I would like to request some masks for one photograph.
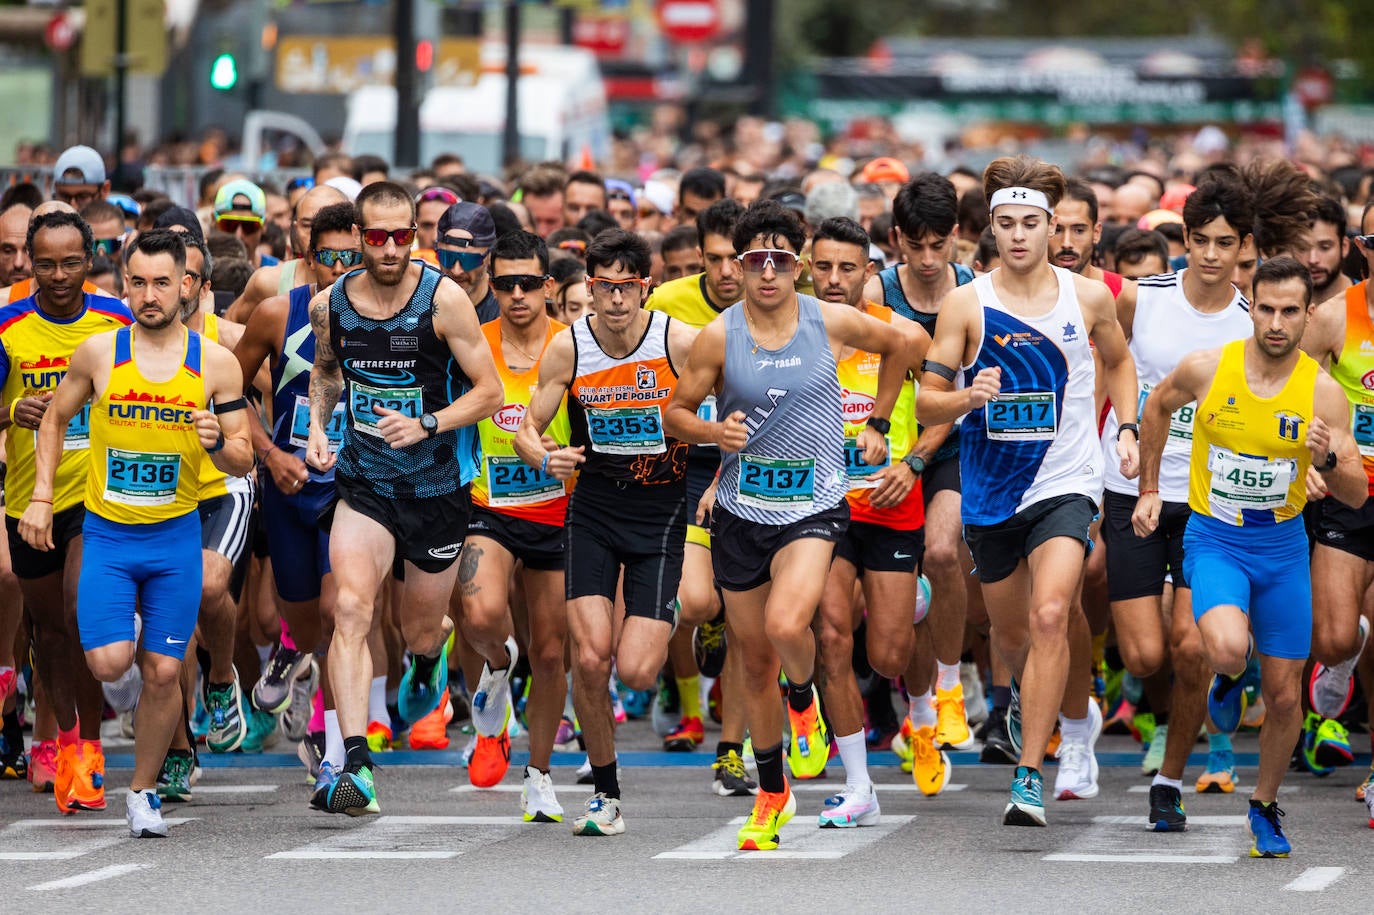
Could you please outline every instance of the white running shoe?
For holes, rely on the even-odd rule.
[[[524,775],[521,802],[523,817],[526,822],[563,822],[564,811],[557,799],[555,789],[550,775],[527,765]]]
[[[146,789],[138,792],[129,789],[126,794],[126,819],[131,836],[137,838],[168,837],[168,827],[161,814],[162,803],[155,790]]]
[[[290,702],[282,717],[282,728],[289,740],[301,740],[305,738],[310,720],[313,714],[313,697],[319,683],[320,673],[318,662],[312,656],[309,664],[303,673],[292,680],[290,690]]]
[[[980,672],[973,662],[960,662],[960,677],[963,688],[966,714],[970,726],[980,726],[988,718],[988,706]]]
[[[588,835],[605,836],[624,834],[625,825],[621,815],[620,800],[616,798],[609,798],[601,793],[596,793],[586,802],[586,812],[576,818],[573,828],[574,835]]]
[[[1097,703],[1090,700],[1088,704],[1091,733],[1086,741],[1063,738],[1057,755],[1059,762],[1055,783],[1055,797],[1059,800],[1084,799],[1095,797],[1099,791],[1098,783],[1099,767],[1095,757],[1094,748],[1103,727],[1102,713]]]
[[[845,828],[878,825],[880,818],[880,810],[873,784],[863,786],[845,785],[839,793],[826,799],[817,824],[821,827]]]
[[[1360,647],[1353,656],[1338,664],[1330,667],[1317,662],[1311,675],[1309,699],[1312,709],[1325,718],[1338,718],[1344,713],[1353,696],[1355,667],[1367,642],[1370,627],[1364,618],[1359,617]]]
[[[518,645],[511,636],[504,642],[510,663],[503,669],[494,673],[485,662],[477,690],[473,693],[471,712],[473,724],[479,734],[488,737],[498,737],[504,729],[511,698],[510,680],[519,657]]]

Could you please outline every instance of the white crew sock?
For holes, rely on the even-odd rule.
[[[338,720],[337,711],[333,709],[327,709],[324,714],[325,724],[325,749],[324,760],[330,763],[336,771],[343,771],[346,755],[343,738]]]
[[[918,729],[925,726],[935,727],[939,721],[933,703],[932,693],[928,690],[917,696],[907,694],[909,709],[909,715],[913,728]]]
[[[372,678],[369,691],[368,709],[369,721],[375,721],[389,725],[390,717],[386,702],[386,675]]]
[[[960,664],[947,665],[937,661],[937,689],[946,691],[951,690],[956,686],[960,685]]]
[[[860,787],[872,784],[867,767],[867,752],[864,732],[861,730],[853,734],[835,737],[839,753],[845,772],[845,784]]]
[[[1091,739],[1092,728],[1092,720],[1090,716],[1079,719],[1070,719],[1061,714],[1059,717],[1062,740],[1067,741],[1071,740],[1086,743]]]
[[[1152,783],[1152,787],[1156,785],[1166,785],[1180,791],[1182,790],[1182,779],[1171,779],[1157,773],[1154,777]]]

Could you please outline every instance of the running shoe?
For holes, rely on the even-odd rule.
[[[1349,745],[1348,732],[1340,722],[1333,720],[1323,720],[1317,712],[1311,711],[1305,718],[1300,747],[1301,764],[1314,775],[1323,776],[1330,774],[1335,768],[1349,765],[1353,760],[1353,753]]]
[[[1250,857],[1277,858],[1288,858],[1291,852],[1291,845],[1285,835],[1280,820],[1285,814],[1274,801],[1265,805],[1253,799],[1249,801],[1248,826],[1255,840],[1249,853]]]
[[[754,807],[747,821],[737,832],[738,850],[768,851],[777,849],[780,829],[794,816],[796,809],[795,796],[785,784],[782,792],[772,793],[761,790],[757,794]]]
[[[822,717],[816,692],[813,686],[811,702],[803,712],[797,712],[788,705],[788,714],[792,737],[788,758],[792,775],[799,779],[809,779],[818,777],[823,773],[829,757],[829,737],[826,725]]]
[[[704,741],[704,730],[702,720],[698,717],[683,717],[676,728],[663,739],[663,747],[665,751],[674,751],[689,752],[695,750],[697,746]]]
[[[719,796],[724,797],[756,795],[758,791],[758,785],[749,775],[740,755],[732,749],[721,755],[717,756],[712,765],[713,772],[712,791]]]
[[[580,785],[590,785],[594,784],[594,779],[590,762],[588,756],[584,756],[584,761],[579,767],[576,772],[576,782]]]
[[[239,748],[240,752],[253,754],[261,753],[277,744],[280,738],[278,731],[279,716],[256,708],[248,708],[248,730]]]
[[[1008,733],[1008,710],[994,707],[990,712],[986,724],[987,731],[979,758],[979,762],[991,764],[1014,764],[1018,761],[1019,753],[1014,746]]]
[[[290,700],[282,716],[283,731],[289,740],[304,740],[313,712],[313,698],[319,683],[320,671],[318,662],[312,657],[306,670],[291,681]]]
[[[1374,829],[1374,792],[1366,791],[1365,802],[1368,813],[1368,824],[1371,829]]]
[[[935,737],[935,745],[946,750],[963,750],[971,748],[974,743],[974,738],[970,730],[965,708],[964,695],[962,684],[957,684],[949,690],[937,689],[935,703],[938,719]]]
[[[29,754],[28,777],[34,793],[44,793],[53,791],[56,778],[58,758],[58,745],[56,740],[42,740],[33,743]]]
[[[368,723],[366,731],[366,738],[369,749],[372,753],[390,751],[393,735],[389,722],[373,720]],[[425,722],[434,715],[442,713],[437,710],[416,724]],[[411,739],[413,748],[420,749],[414,745],[414,732],[412,728]],[[445,737],[443,746],[447,747],[447,738]]]
[[[981,675],[976,665],[971,662],[960,662],[960,676],[969,726],[977,726],[985,723],[989,711]]]
[[[826,799],[818,819],[818,825],[822,828],[847,828],[878,825],[880,818],[880,808],[873,785],[871,783],[861,786],[845,785],[840,792]]]
[[[126,794],[126,820],[131,837],[142,838],[167,837],[168,827],[161,814],[162,803],[156,792],[150,788],[139,791],[128,790]]]
[[[564,812],[556,796],[556,792],[550,775],[526,765],[522,786],[521,805],[524,822],[562,822]]]
[[[205,704],[209,719],[209,729],[207,733],[207,745],[213,753],[227,753],[239,749],[247,735],[248,728],[245,715],[244,700],[236,673],[234,681],[223,685],[207,684]]]
[[[1253,695],[1247,686],[1247,707],[1241,721],[1241,730],[1259,731],[1264,723],[1266,715],[1266,708],[1262,697],[1256,689]]]
[[[356,769],[346,769],[328,789],[327,801],[329,813],[343,813],[355,817],[379,813],[379,806],[375,790],[373,770],[371,766],[361,766]]]
[[[1004,811],[1003,820],[1004,825],[1043,827],[1047,825],[1043,800],[1043,780],[1039,771],[1023,766],[1017,766],[1015,772],[1011,788],[1009,801]]]
[[[398,706],[402,718],[408,722],[416,722],[440,706],[442,696],[447,692],[449,644],[451,640],[445,640],[441,649],[441,655],[435,663],[431,674],[425,682],[419,682],[416,677],[417,665],[414,659],[403,675],[399,685]]]
[[[636,720],[644,717],[648,714],[655,695],[651,691],[641,690],[627,690],[621,698],[623,706],[628,717]]]
[[[323,732],[307,734],[297,747],[297,755],[300,760],[307,770],[307,784],[312,785],[316,784],[319,774],[325,750],[325,736]]]
[[[912,743],[915,733],[909,716],[903,718],[901,727],[896,735],[891,740],[890,748],[899,760],[899,767],[902,772],[909,773],[913,771],[913,752]]]
[[[723,669],[727,650],[725,614],[723,607],[715,618],[696,627],[693,636],[693,649],[695,662],[701,675],[714,678],[719,677]]]
[[[606,836],[623,834],[626,828],[621,813],[621,803],[619,798],[608,798],[605,794],[598,792],[586,801],[585,812],[575,819],[573,827],[574,835]]]
[[[1163,762],[1166,748],[1168,724],[1157,726],[1142,760],[1141,769],[1143,775],[1150,776],[1157,774]]]
[[[723,693],[721,679],[716,677],[711,683],[707,697],[707,712],[712,721],[718,725],[722,723],[723,709]]]
[[[1159,832],[1187,831],[1187,822],[1180,790],[1170,785],[1156,784],[1150,786],[1149,797],[1150,810],[1149,821],[1152,830]]]
[[[1208,712],[1213,723],[1220,732],[1233,733],[1237,730],[1242,720],[1246,706],[1246,696],[1244,686],[1244,676],[1234,678],[1219,673],[1214,675],[1207,697]]]
[[[3,752],[0,752],[0,780],[23,780],[28,778],[28,759],[24,749],[22,735],[15,742],[14,749],[10,747],[10,742],[0,736],[0,742],[3,746]]]
[[[447,691],[442,693],[443,705],[436,708],[411,725],[408,738],[410,748],[416,750],[424,750],[428,749],[441,750],[448,748],[450,741],[446,729],[454,714],[452,704]]]
[[[651,710],[651,723],[656,734],[660,737],[666,736],[673,731],[678,722],[679,700],[675,679],[673,677],[660,675],[656,697]]]
[[[78,746],[73,744],[58,748],[56,772],[53,784],[54,799],[59,812],[65,815],[75,812],[70,800],[72,788],[76,777]]]
[[[629,693],[629,689],[625,687],[613,676],[609,683],[609,696],[611,701],[614,723],[618,725],[623,724],[629,719],[629,715],[621,696],[622,689]]]
[[[560,752],[571,752],[576,750],[578,733],[574,720],[566,716],[562,716],[555,734],[554,749]]]
[[[165,802],[188,802],[192,800],[192,788],[190,781],[193,759],[189,750],[168,750],[156,783],[156,793]]]
[[[309,804],[311,808],[323,812],[330,812],[329,805],[329,797],[332,789],[339,777],[339,773],[328,760],[324,760],[319,764],[314,782],[315,788],[311,795]]]
[[[274,714],[284,712],[292,701],[292,686],[297,677],[306,672],[313,659],[311,654],[286,647],[279,644],[268,663],[266,669],[252,689],[251,697],[253,706],[260,710]]]
[[[924,796],[935,796],[941,793],[948,783],[952,773],[952,767],[947,753],[935,746],[935,728],[929,725],[915,729],[911,742],[913,752],[912,779]]]
[[[1237,785],[1233,752],[1229,750],[1213,750],[1209,752],[1205,771],[1198,779],[1195,786],[1197,793],[1232,793]]]
[[[494,672],[485,662],[477,688],[472,697],[472,719],[478,734],[494,738],[505,731],[509,718],[511,702],[511,676],[519,659],[519,650],[514,638],[508,637],[505,642],[505,648],[508,653],[509,663],[504,669]]]
[[[491,737],[478,733],[472,755],[468,763],[469,782],[477,788],[489,788],[499,783],[509,768],[511,749],[511,741],[508,727],[503,727],[498,736]]]
[[[18,673],[14,668],[10,668],[0,669],[0,706],[17,689]]]
[[[1007,737],[1015,759],[1019,759],[1022,748],[1021,712],[1019,688],[1014,678],[1011,678],[1009,686],[1011,697],[1005,720]]]
[[[1087,799],[1097,796],[1099,789],[1098,783],[1099,767],[1095,755],[1095,745],[1101,733],[1103,723],[1100,710],[1094,702],[1088,702],[1090,730],[1087,740],[1079,740],[1062,737],[1063,731],[1061,726],[1061,742],[1056,754],[1059,764],[1055,784],[1055,796],[1057,800]]]
[[[1310,707],[1324,718],[1333,719],[1340,717],[1346,710],[1353,696],[1355,687],[1354,678],[1355,667],[1364,649],[1370,629],[1364,618],[1359,617],[1359,648],[1354,655],[1342,662],[1330,667],[1320,663],[1315,663],[1309,683]]]
[[[1358,801],[1366,801],[1371,794],[1374,793],[1374,767],[1372,767],[1366,778],[1361,784],[1356,787],[1355,796]]]

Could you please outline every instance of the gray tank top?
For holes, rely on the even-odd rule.
[[[724,453],[716,503],[735,516],[762,524],[789,525],[836,506],[843,501],[848,487],[844,459],[844,437],[841,395],[835,363],[817,298],[799,294],[798,328],[792,339],[779,350],[756,348],[741,302],[724,311],[726,342],[723,389],[717,399],[718,415],[723,417],[740,410],[745,414],[750,437],[741,453]]]

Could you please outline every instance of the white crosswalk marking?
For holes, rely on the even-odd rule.
[[[726,825],[696,840],[655,856],[655,860],[725,860],[748,861],[808,859],[838,860],[880,840],[914,820],[914,816],[883,816],[878,826],[840,829],[822,829],[817,826],[814,813],[806,814],[800,812],[781,829],[779,836],[779,849],[766,852],[742,852],[737,849],[737,831],[747,818],[737,816]]]
[[[120,843],[129,835],[126,821],[122,818],[33,819],[19,820],[0,830],[0,861],[53,861],[74,859]],[[177,826],[195,819],[168,817],[164,821],[170,826]]]
[[[1180,833],[1158,834],[1149,831],[1147,817],[1136,815],[1106,815],[1093,817],[1092,826],[1076,833],[1068,847],[1044,856],[1042,860],[1061,863],[1231,864],[1236,862],[1245,846],[1244,816],[1188,816],[1189,831]]]
[[[339,860],[362,859],[392,860],[415,859],[450,859],[500,840],[526,825],[518,816],[383,816],[357,829],[341,830],[325,839],[296,848],[267,855],[266,859],[287,860]]]
[[[1340,879],[1345,873],[1345,867],[1312,867],[1307,869],[1298,877],[1284,886],[1284,890],[1302,892],[1318,892],[1327,888]]]

